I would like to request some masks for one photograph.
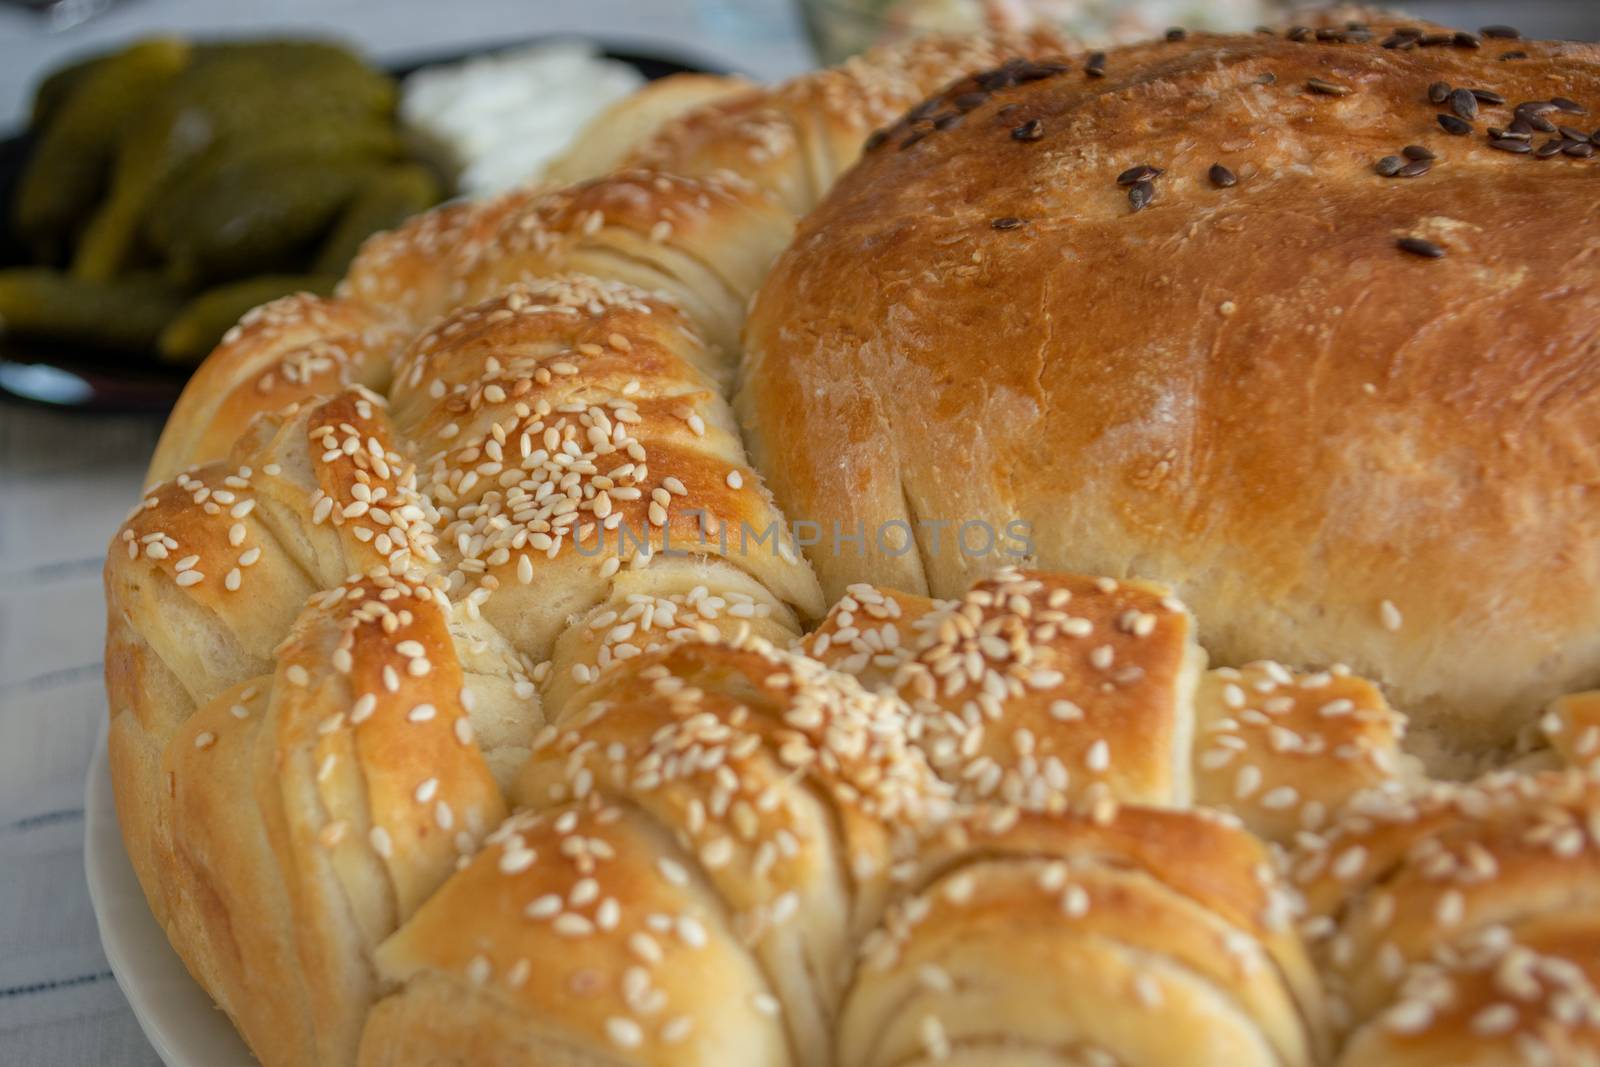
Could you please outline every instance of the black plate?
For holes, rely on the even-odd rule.
[[[163,413],[171,408],[190,373],[190,368],[169,368],[152,359],[101,353],[31,341],[25,343],[0,337],[0,396],[63,408],[99,411],[143,411]],[[27,134],[0,140],[0,267],[25,264],[27,255],[10,226],[10,205],[32,142]],[[601,55],[634,66],[647,81],[685,72],[724,73],[712,64],[693,59],[622,47],[613,47],[597,42]],[[387,71],[400,78],[422,68],[540,43],[534,40],[493,48],[433,56],[387,65]]]

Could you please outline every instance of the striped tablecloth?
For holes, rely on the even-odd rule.
[[[103,606],[100,575],[107,539],[138,496],[142,473],[160,425],[152,419],[75,418],[34,410],[0,406],[0,1064],[34,1066],[158,1064],[115,984],[102,954],[83,875],[83,785],[95,737],[106,714],[102,681]]]
[[[159,431],[159,420],[76,416],[8,405],[0,399],[0,1065],[7,1067],[127,1067],[159,1064],[107,967],[87,894],[82,856],[84,780],[97,732],[106,714],[102,682],[103,605],[100,574],[106,543],[138,496],[144,469]],[[520,39],[551,32],[586,34],[709,59],[769,78],[803,70],[808,58],[787,0],[585,0],[585,4],[479,0],[441,5],[422,0],[140,0],[66,35],[49,35],[15,8],[0,8],[0,129],[21,113],[37,73],[74,54],[159,28],[208,34],[313,28],[365,44],[379,57],[435,54],[468,44]]]

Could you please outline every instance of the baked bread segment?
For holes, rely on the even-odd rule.
[[[780,647],[792,642],[800,627],[794,613],[760,584],[737,568],[713,559],[667,558],[643,568],[619,571],[611,584],[609,598],[573,622],[554,643],[543,693],[544,706],[551,721],[559,721],[571,695],[599,678],[602,672],[641,654],[655,652],[681,640],[695,638],[709,643],[724,639],[741,645],[753,638]]]
[[[396,405],[423,454],[421,489],[437,510],[440,551],[452,594],[489,619],[522,651],[542,663],[570,619],[612,598],[611,587],[621,568],[648,568],[657,556],[721,557],[809,616],[822,613],[821,593],[757,475],[745,460],[731,414],[707,369],[714,366],[704,342],[669,303],[626,286],[579,276],[514,287],[492,301],[456,312],[418,341],[401,372]]]
[[[252,469],[250,489],[257,511],[302,569],[321,588],[332,588],[349,576],[380,568],[395,574],[434,569],[440,563],[436,529],[438,514],[431,501],[420,492],[411,444],[396,432],[383,397],[356,386],[315,402],[256,418],[235,443],[234,455],[243,458]]]
[[[902,709],[892,700],[867,694],[851,679],[756,639],[739,646],[688,640],[614,667],[572,701],[560,725],[547,734],[517,781],[516,797],[535,808],[597,794],[642,811],[681,846],[760,965],[777,998],[796,1064],[828,1065],[837,1003],[851,972],[854,941],[875,922],[886,890],[896,838],[946,809],[948,793],[904,736]]]
[[[1064,55],[1076,49],[1067,39],[1043,30],[1027,35],[922,36],[873,49],[844,63],[769,87],[758,87],[694,109],[666,123],[628,155],[627,164],[690,177],[734,172],[771,192],[796,219],[808,213],[858,158],[869,136],[962,74],[1013,59]]]
[[[477,674],[463,669],[444,594],[420,580],[401,580],[380,571],[319,594],[295,622],[270,673],[227,688],[174,729],[153,779],[118,778],[119,805],[150,812],[158,833],[149,840],[148,891],[164,899],[166,930],[190,967],[267,1064],[350,1064],[369,1004],[377,993],[371,959],[376,944],[405,920],[505,816],[505,802],[472,722],[480,714],[493,726],[506,709],[489,706],[500,694],[492,683],[476,694]],[[537,699],[520,700],[520,737],[491,729],[497,746],[518,745],[524,755],[539,720]]]
[[[1467,1032],[1485,1043],[1472,1062],[1513,1062],[1516,1055],[1556,1054],[1557,1050],[1592,1048],[1592,988],[1586,970],[1594,961],[1582,955],[1597,904],[1596,855],[1591,833],[1600,812],[1600,785],[1573,771],[1533,775],[1501,774],[1471,784],[1441,784],[1415,799],[1375,801],[1350,811],[1320,839],[1304,839],[1293,871],[1307,902],[1306,930],[1318,947],[1339,1023],[1352,1035],[1343,1062],[1364,1063],[1367,1049],[1378,1063],[1451,1062]],[[1487,1010],[1504,998],[1511,1009]]]
[[[882,928],[864,944],[860,970],[848,994],[840,1034],[841,1067],[876,1067],[913,1062],[1065,1064],[1311,1064],[1317,1051],[1321,1016],[1315,977],[1289,924],[1289,898],[1276,882],[1261,843],[1217,816],[1110,805],[1096,813],[1042,816],[1005,808],[981,811],[941,829],[919,858],[917,875],[891,907]]]
[[[586,800],[518,814],[494,832],[486,846],[377,951],[378,974],[392,991],[373,1007],[358,1056],[362,1067],[429,1067],[445,1063],[566,1067],[711,1067],[722,1064],[785,1067],[795,1063],[773,989],[694,861],[650,816],[629,804],[605,802],[596,793]]]
[[[1166,581],[1194,611],[1215,663],[1345,664],[1384,687],[1434,766],[1474,774],[1555,696],[1594,685],[1600,657],[1600,511],[1590,491],[1600,472],[1589,429],[1600,416],[1594,322],[1600,320],[1600,264],[1580,252],[1593,228],[1593,159],[1536,153],[1564,124],[1600,109],[1600,53],[1594,45],[1485,38],[1473,46],[1381,47],[1398,22],[1374,17],[1367,31],[1229,36],[1202,34],[1107,51],[1102,78],[1072,69],[1027,81],[997,68],[960,81],[891,130],[803,221],[751,309],[738,407],[753,455],[785,512],[849,529],[934,520],[1030,523],[1037,567]],[[913,556],[817,552],[812,560],[829,597],[862,580],[941,598],[958,595],[988,563],[923,535]],[[1446,132],[1428,90],[1442,82],[1475,117],[1466,137]],[[1383,177],[1376,165],[1393,155],[1416,177]],[[939,117],[965,103],[962,122],[940,129]],[[1413,144],[1435,159],[1403,157]]]
[[[682,114],[700,110],[714,101],[757,91],[755,84],[739,76],[681,73],[652,81],[605,108],[587,123],[564,152],[545,166],[542,176],[545,181],[565,185],[596,178],[623,167],[633,151],[653,137],[661,127]]]
[[[1562,696],[1552,701],[1539,723],[1541,733],[1555,755],[1564,765],[1593,773],[1600,762],[1600,691],[1591,690]]]
[[[1389,707],[1378,688],[1338,665],[1327,671],[1297,672],[1269,660],[1236,668],[1218,668],[1203,675],[1195,700],[1197,726],[1194,746],[1195,802],[1237,815],[1251,831],[1269,841],[1288,845],[1299,831],[1317,832],[1329,824],[1352,799],[1365,790],[1420,787],[1424,777],[1418,761],[1400,748],[1406,721]]]
[[[795,646],[797,650],[833,668],[855,676],[869,691],[891,689],[899,668],[915,651],[920,621],[935,611],[950,610],[955,604],[859,582],[847,588],[846,593],[835,602],[821,622]]]
[[[1436,1067],[1506,1067],[1528,1063],[1589,1064],[1600,1058],[1600,1036],[1595,1025],[1596,990],[1600,988],[1600,931],[1593,913],[1534,917],[1514,925],[1489,927],[1437,952],[1436,958],[1409,968],[1401,985],[1401,1000],[1390,1013],[1356,1032],[1339,1061],[1340,1067]]]
[[[243,428],[259,413],[271,413],[357,384],[379,390],[387,388],[395,348],[403,341],[382,309],[360,303],[299,293],[282,298],[248,312],[193,375],[165,426],[147,474],[147,484],[156,484],[191,466],[226,458]]]
[[[937,772],[969,800],[998,800],[1036,810],[1057,810],[1086,793],[1166,806],[1187,806],[1191,796],[1189,764],[1193,724],[1192,693],[1204,664],[1187,611],[1165,588],[1148,583],[1008,569],[975,584],[957,603],[918,618],[912,654],[896,671],[895,687],[912,709],[911,734]]]

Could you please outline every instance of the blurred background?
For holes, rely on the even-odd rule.
[[[163,416],[191,369],[242,311],[293,289],[329,289],[363,237],[447,197],[485,193],[559,164],[580,127],[644,80],[684,71],[738,72],[768,81],[916,32],[1050,19],[1095,42],[1147,36],[1170,26],[1241,29],[1288,16],[1277,0],[274,0],[0,0],[0,1065],[158,1064],[108,969],[84,883],[85,776],[104,720],[100,572],[107,538],[137,495]],[[1600,39],[1600,0],[1412,0],[1394,5],[1412,15],[1468,29],[1511,22],[1528,36]]]
[[[452,196],[488,194],[542,175],[567,180],[560,158],[583,125],[647,80],[685,71],[733,72],[768,81],[918,33],[1052,24],[1094,46],[1150,37],[1172,28],[1235,30],[1292,19],[1297,0],[459,0],[450,4],[412,0],[0,0],[0,393],[60,407],[163,411],[189,373],[244,311],[290,292],[331,290],[365,237]],[[1511,22],[1530,37],[1600,38],[1600,0],[1412,0],[1397,5],[1415,16],[1469,29]]]

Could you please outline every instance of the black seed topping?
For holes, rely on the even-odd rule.
[[[1457,47],[1473,49],[1481,48],[1481,41],[1478,36],[1464,31],[1457,31],[1452,38],[1452,43]]]
[[[1588,158],[1593,156],[1596,150],[1593,144],[1587,141],[1579,143],[1569,143],[1564,146],[1563,151],[1566,155],[1577,158]]]
[[[1215,163],[1208,169],[1208,177],[1214,185],[1220,188],[1226,188],[1234,186],[1237,182],[1237,177],[1231,170],[1219,163]]]
[[[1261,35],[1276,35],[1276,30],[1269,26],[1263,25],[1257,25],[1254,29],[1254,33]]]
[[[1527,135],[1533,133],[1533,126],[1526,118],[1519,116],[1510,125],[1507,132],[1513,134]]]
[[[985,92],[969,92],[958,95],[951,101],[954,107],[964,112],[972,110],[980,106],[988,100],[989,94]]]
[[[1600,147],[1600,128],[1597,128],[1590,136],[1590,142]]]
[[[1396,27],[1393,31],[1394,35],[1415,38],[1422,36],[1423,32],[1420,28],[1411,26]]]
[[[1107,55],[1103,51],[1093,53],[1088,57],[1085,68],[1085,73],[1092,77],[1103,77],[1105,73],[1105,67],[1107,60]]]
[[[1311,78],[1306,83],[1306,88],[1313,93],[1334,96],[1347,96],[1355,91],[1350,87],[1318,78]]]
[[[1379,175],[1386,177],[1394,177],[1405,164],[1401,157],[1391,155],[1380,158],[1373,167]]]
[[[965,115],[960,113],[951,113],[940,117],[933,122],[934,128],[940,130],[952,128],[961,124],[965,120]]]
[[[1452,91],[1448,99],[1449,107],[1462,119],[1470,122],[1476,118],[1478,111],[1478,100],[1470,90],[1463,88],[1458,88]]]
[[[990,223],[991,227],[996,230],[1009,230],[1017,228],[1023,225],[1023,220],[1019,218],[1010,216],[993,218]]]
[[[1409,50],[1415,46],[1416,39],[1413,37],[1396,34],[1385,38],[1380,44],[1381,48],[1395,50]]]
[[[1574,114],[1581,114],[1585,112],[1585,109],[1574,101],[1563,97],[1552,97],[1549,102],[1557,109],[1564,112]]]
[[[1490,147],[1504,151],[1519,154],[1525,154],[1532,151],[1531,143],[1524,139],[1499,138],[1488,141]]]
[[[1589,136],[1584,132],[1568,126],[1561,125],[1556,128],[1562,136],[1571,141],[1581,143],[1589,141]]]
[[[1165,30],[1165,38],[1169,41],[1178,41],[1183,40],[1186,36],[1186,30],[1181,27],[1172,27]]]
[[[1534,156],[1541,159],[1549,158],[1562,152],[1566,144],[1559,138],[1552,138],[1547,140],[1534,149]]]
[[[1496,127],[1489,127],[1487,132],[1489,139],[1531,140],[1531,132],[1516,130],[1502,130]]]
[[[1435,243],[1418,237],[1406,236],[1398,239],[1397,246],[1404,251],[1421,257],[1438,259],[1445,255],[1445,248]]]
[[[1478,88],[1467,90],[1481,103],[1492,105],[1503,105],[1506,101],[1504,96],[1491,90]]]
[[[1552,101],[1526,101],[1515,105],[1514,110],[1520,113],[1542,114],[1558,110],[1558,106]]]
[[[899,149],[904,150],[910,148],[921,140],[927,135],[927,130],[914,132],[899,143]]]
[[[1437,158],[1435,154],[1425,147],[1420,145],[1412,144],[1404,147],[1402,151],[1403,155],[1408,159],[1415,160],[1433,160]]]
[[[869,135],[864,144],[864,148],[869,151],[879,148],[888,139],[889,133],[886,129],[880,129],[874,131]]]
[[[1309,27],[1301,26],[1294,26],[1289,29],[1286,35],[1289,40],[1298,42],[1302,42],[1314,38],[1314,33]]]
[[[1140,164],[1130,168],[1120,173],[1116,180],[1118,185],[1131,185],[1152,179],[1164,172],[1160,169],[1149,165]]]
[[[1395,176],[1402,178],[1411,178],[1423,175],[1431,170],[1432,162],[1427,160],[1418,160],[1406,164],[1397,171]]]
[[[1427,91],[1429,102],[1435,104],[1442,104],[1450,96],[1451,88],[1446,82],[1437,81],[1430,84]]]
[[[1043,136],[1043,124],[1041,119],[1034,118],[1016,127],[1011,130],[1011,137],[1015,140],[1022,142],[1031,142],[1040,140]]]
[[[1256,78],[1255,83],[1259,85],[1272,85],[1276,83],[1277,77],[1275,73],[1269,71],[1263,73]]]
[[[1499,39],[1519,39],[1521,35],[1518,30],[1509,26],[1499,24],[1481,27],[1479,32],[1485,37]]]
[[[1451,32],[1428,33],[1418,38],[1418,44],[1423,47],[1438,46],[1452,43],[1455,35]]]
[[[1452,114],[1438,114],[1437,119],[1440,126],[1448,133],[1458,136],[1464,136],[1470,134],[1472,129],[1471,124]]]
[[[1129,188],[1128,196],[1132,212],[1139,212],[1152,201],[1155,195],[1155,185],[1147,179],[1134,184]]]
[[[1528,58],[1528,54],[1524,51],[1508,51],[1510,52],[1501,53],[1497,58],[1502,61],[1519,60]]]
[[[1534,110],[1525,110],[1520,108],[1515,112],[1516,118],[1512,125],[1516,127],[1518,123],[1524,124],[1531,130],[1547,133],[1556,133],[1556,125],[1547,118],[1541,112]]]

